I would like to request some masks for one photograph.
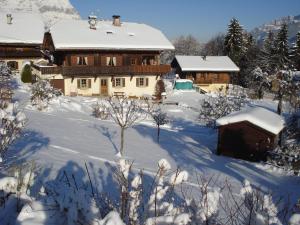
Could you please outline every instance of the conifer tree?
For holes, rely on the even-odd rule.
[[[291,60],[294,68],[295,69],[299,71],[300,69],[300,30],[297,34],[296,39],[296,41],[294,45],[291,50],[290,57]]]
[[[276,64],[275,67],[276,70],[284,70],[288,69],[289,61],[289,55],[288,36],[288,28],[287,24],[283,24],[280,29],[276,37],[274,44],[275,49],[274,50],[274,59]]]
[[[264,41],[263,47],[261,52],[259,56],[259,60],[258,63],[260,68],[264,71],[270,74],[270,73],[274,72],[275,66],[274,57],[275,51],[274,42],[275,37],[273,32],[271,31],[270,31]]]
[[[226,35],[225,38],[224,45],[225,49],[225,53],[238,65],[239,65],[240,60],[246,50],[244,37],[243,33],[243,29],[239,22],[236,18],[233,18],[228,26],[228,30]]]
[[[26,64],[23,69],[21,73],[21,78],[22,82],[27,83],[31,83],[32,81],[32,74],[30,65]]]

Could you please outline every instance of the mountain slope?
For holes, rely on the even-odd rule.
[[[256,28],[251,32],[256,39],[260,42],[262,42],[268,33],[270,31],[274,31],[272,32],[277,33],[283,23],[286,23],[288,26],[288,32],[289,42],[292,43],[296,40],[296,35],[300,30],[300,15],[296,16],[293,16],[283,17],[264,24]]]
[[[8,12],[31,12],[40,13],[46,24],[50,25],[61,19],[79,19],[80,17],[77,11],[72,5],[69,0],[0,0],[0,10]]]

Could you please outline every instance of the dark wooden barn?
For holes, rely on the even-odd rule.
[[[259,107],[252,107],[241,111],[230,114],[217,120],[218,130],[218,142],[217,153],[220,154],[253,161],[265,160],[268,151],[273,150],[278,144],[280,134],[284,127],[284,121],[281,116],[269,110]]]

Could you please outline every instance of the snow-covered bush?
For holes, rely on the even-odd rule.
[[[18,104],[16,103],[11,103],[4,109],[0,109],[0,164],[1,162],[5,152],[9,146],[20,134],[24,126],[26,121],[26,117],[25,114],[18,109]]]
[[[270,89],[271,85],[271,81],[266,72],[264,73],[260,67],[256,67],[250,74],[250,79],[249,83],[251,88],[253,89],[255,93],[255,97],[259,98],[257,99],[262,99],[266,90]]]
[[[219,202],[222,195],[220,189],[216,187],[214,188],[213,188],[209,186],[210,182],[206,180],[202,180],[202,181],[199,185],[199,198],[197,201],[195,198],[191,199],[187,198],[186,201],[187,208],[191,215],[192,224],[215,224],[219,210]]]
[[[300,143],[295,140],[291,140],[281,145],[283,146],[279,146],[268,154],[268,162],[271,164],[284,169],[285,171],[290,172],[291,172],[296,175],[300,175]]]
[[[269,152],[267,158],[269,163],[275,166],[283,169],[290,174],[300,175],[300,130],[298,124],[299,115],[295,114],[290,117],[290,118],[286,120],[286,128],[283,132],[281,136],[281,144],[274,150]]]
[[[176,172],[170,174],[171,166],[167,160],[163,159],[158,162],[158,169],[150,189],[145,188],[144,184],[143,173],[142,171],[138,174],[132,177],[130,174],[132,167],[132,163],[124,159],[119,159],[118,166],[114,174],[120,188],[120,205],[119,210],[122,219],[129,224],[145,224],[149,225],[170,224],[188,224],[190,220],[188,214],[184,212],[184,208],[176,206],[171,197],[174,192],[174,188],[180,185],[188,179],[188,174],[186,171],[176,170]]]
[[[16,167],[10,169],[14,176],[5,177],[0,179],[0,218],[1,224],[13,224],[18,214],[22,208],[26,204],[31,203],[30,188],[33,184],[35,176],[34,172],[35,166],[34,162],[29,164],[23,164]]]
[[[280,212],[278,208],[278,205],[273,202],[273,196],[270,194],[266,194],[260,190],[252,187],[249,181],[245,180],[239,194],[235,195],[232,190],[230,184],[226,183],[226,190],[223,190],[226,194],[227,197],[222,199],[220,203],[225,214],[225,218],[222,219],[222,224],[245,224],[268,225],[281,225],[282,223],[279,218]]]
[[[11,85],[12,73],[8,66],[3,62],[0,62],[0,108],[3,109],[7,107],[7,106],[11,101],[13,92],[12,89]]]
[[[43,196],[40,200],[47,204],[53,203],[52,204],[60,214],[60,221],[64,224],[72,225],[79,224],[98,224],[101,218],[100,212],[93,197],[85,190],[78,188],[74,182],[74,185],[70,183],[59,181],[50,181],[45,184],[41,191],[41,195]]]
[[[47,108],[50,101],[52,99],[62,94],[61,91],[51,86],[50,82],[47,80],[40,80],[38,81],[32,85],[31,90],[31,102],[34,107],[35,105],[38,110],[43,110]]]
[[[109,115],[109,108],[107,104],[106,105],[104,101],[100,101],[102,102],[97,102],[96,104],[92,105],[92,111],[93,109],[92,113],[95,117],[101,119],[101,120],[105,120],[108,119]]]
[[[214,127],[215,125],[215,121],[219,118],[227,115],[231,113],[231,112],[238,111],[245,105],[247,101],[247,97],[245,93],[239,91],[235,91],[235,94],[231,93],[227,95],[224,95],[220,93],[215,96],[209,96],[206,98],[202,100],[201,105],[199,118],[201,122],[205,123],[206,125]]]

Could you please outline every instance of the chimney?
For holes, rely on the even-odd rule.
[[[207,56],[206,55],[202,55],[204,56],[202,57],[204,61],[206,60]]]
[[[13,18],[11,14],[8,14],[6,15],[7,19],[7,24],[11,25],[12,23]]]
[[[114,15],[112,16],[113,20],[113,25],[116,26],[121,26],[121,22],[120,17],[119,15]]]
[[[92,29],[96,30],[97,20],[97,16],[93,15],[90,15],[88,18],[88,22],[90,26],[90,29]]]

